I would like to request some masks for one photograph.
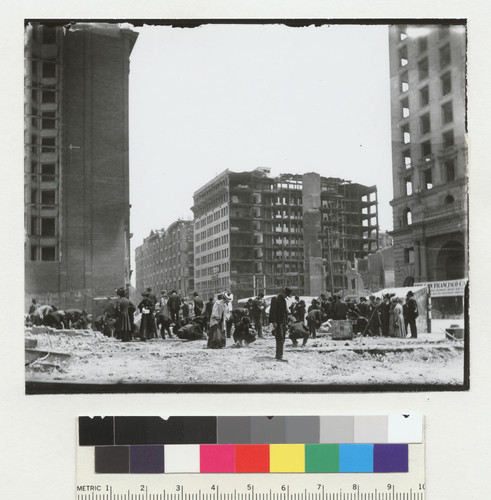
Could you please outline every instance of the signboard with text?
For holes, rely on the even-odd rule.
[[[430,292],[432,298],[437,297],[447,297],[464,296],[464,290],[467,283],[467,279],[461,279],[459,280],[438,281],[434,282],[425,282],[415,283],[414,287],[415,286],[426,286],[429,288]]]

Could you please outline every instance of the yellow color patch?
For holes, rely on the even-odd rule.
[[[270,472],[285,473],[301,473],[305,472],[305,444],[270,444]]]

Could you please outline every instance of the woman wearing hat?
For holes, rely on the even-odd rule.
[[[231,298],[225,291],[224,293],[220,295],[214,303],[209,325],[208,340],[208,348],[221,348],[226,346],[226,323],[229,316],[229,309],[228,304]]]
[[[149,293],[146,289],[142,294],[143,298],[138,307],[141,313],[140,334],[140,340],[145,341],[153,337],[153,317],[154,305],[153,301],[149,297]]]
[[[130,320],[129,313],[130,301],[126,297],[126,289],[123,287],[119,287],[116,291],[118,298],[115,305],[116,319],[115,328],[116,338],[120,339],[124,342],[132,341],[132,325]]]

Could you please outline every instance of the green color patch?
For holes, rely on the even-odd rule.
[[[339,444],[305,444],[305,473],[339,472]]]

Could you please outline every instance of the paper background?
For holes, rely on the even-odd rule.
[[[491,453],[490,418],[490,377],[489,360],[491,334],[487,318],[488,300],[486,282],[489,271],[489,191],[491,187],[488,147],[490,104],[490,5],[483,0],[469,4],[453,1],[347,1],[341,2],[317,1],[287,2],[283,1],[217,2],[184,1],[178,2],[154,1],[137,2],[121,1],[3,1],[0,7],[3,25],[0,50],[2,56],[0,137],[2,181],[0,185],[2,279],[1,293],[2,328],[0,336],[1,363],[0,442],[0,498],[7,499],[67,500],[74,498],[76,433],[76,415],[163,414],[331,414],[419,412],[426,416],[427,471],[427,494],[429,499],[481,499],[489,497]],[[466,393],[362,394],[213,395],[199,394],[32,396],[24,396],[23,303],[23,21],[25,17],[38,18],[249,18],[313,17],[334,18],[468,18],[468,114],[470,173],[471,351],[471,390]]]

